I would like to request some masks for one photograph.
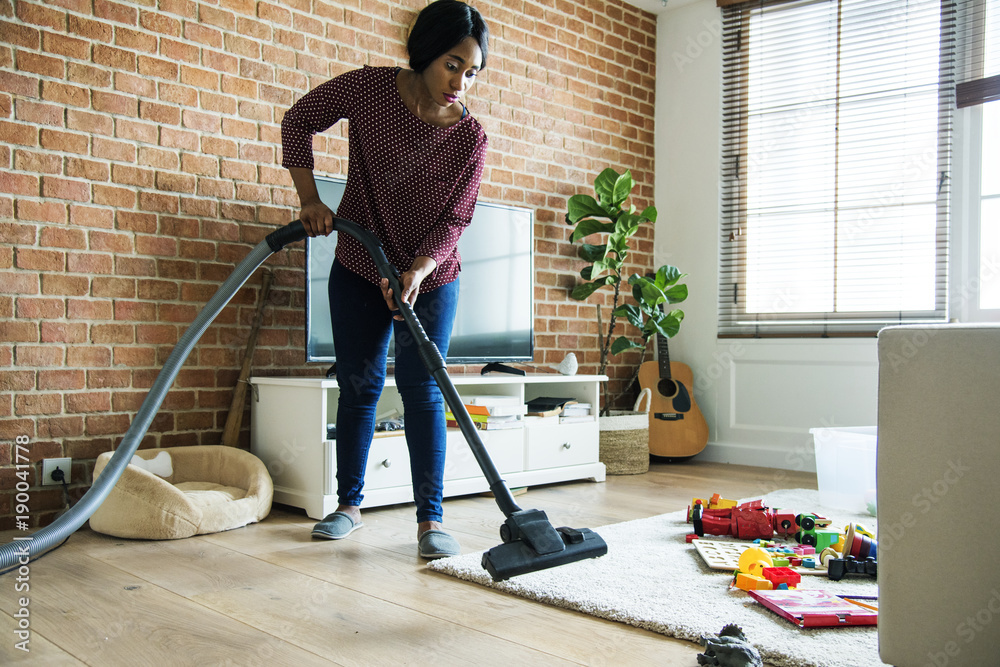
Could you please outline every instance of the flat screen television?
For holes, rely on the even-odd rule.
[[[462,259],[458,308],[447,358],[448,363],[463,364],[527,361],[533,359],[533,212],[528,209],[479,201],[472,222],[460,239],[458,246]],[[325,237],[306,238],[306,362],[334,363],[335,357],[327,289],[329,271],[333,261],[337,232]],[[317,176],[315,180],[321,199],[332,211],[337,211],[346,183],[343,179]],[[389,363],[393,360],[394,346],[390,342]]]

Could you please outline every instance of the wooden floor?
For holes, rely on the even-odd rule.
[[[0,576],[0,664],[77,665],[504,665],[695,665],[700,646],[624,625],[514,597],[433,572],[417,556],[412,504],[365,510],[365,527],[341,542],[312,540],[309,533],[314,522],[297,509],[277,505],[265,521],[239,530],[175,541],[133,541],[110,538],[82,528],[63,546],[30,565],[30,593],[15,593],[17,572]],[[689,461],[680,463],[655,462],[647,475],[609,476],[606,483],[581,482],[535,487],[516,499],[522,507],[545,509],[554,524],[591,528],[686,508],[692,496],[716,493],[732,498],[761,495],[780,488],[817,488],[814,474]],[[445,501],[446,528],[458,538],[466,552],[497,546],[502,516],[491,497],[472,496]],[[30,599],[30,654],[14,648],[18,597]],[[0,544],[12,540],[13,533],[0,534]]]

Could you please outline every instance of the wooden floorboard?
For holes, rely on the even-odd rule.
[[[298,509],[276,505],[266,521],[238,530],[175,541],[129,541],[80,530],[65,545],[30,565],[31,653],[15,648],[17,599],[13,572],[0,577],[0,601],[1,663],[61,665],[362,665],[385,664],[483,665],[695,665],[699,645],[513,596],[430,571],[416,553],[416,526],[412,504],[364,510],[365,527],[341,542],[313,540],[308,533],[314,522]],[[515,498],[521,507],[544,509],[554,524],[592,528],[684,509],[692,497],[719,493],[729,498],[758,496],[780,488],[816,488],[816,475],[692,461],[676,463],[654,462],[646,475],[609,476],[605,483],[578,482],[535,487]],[[503,516],[490,496],[469,496],[445,501],[445,524],[469,553],[497,545]],[[0,536],[0,544],[12,540],[12,532]]]

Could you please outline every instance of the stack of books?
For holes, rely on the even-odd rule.
[[[591,403],[576,402],[565,405],[560,414],[559,423],[593,422],[595,418],[592,412],[592,407]]]
[[[485,396],[464,396],[464,404],[476,428],[482,430],[494,430],[520,428],[524,426],[523,417],[528,408],[517,397],[489,395]],[[452,412],[448,409],[446,416],[448,427],[457,428],[458,424]]]

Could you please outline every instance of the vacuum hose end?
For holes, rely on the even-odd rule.
[[[300,220],[296,220],[278,229],[267,236],[266,241],[272,252],[277,252],[289,244],[305,239],[307,235],[304,226]]]

